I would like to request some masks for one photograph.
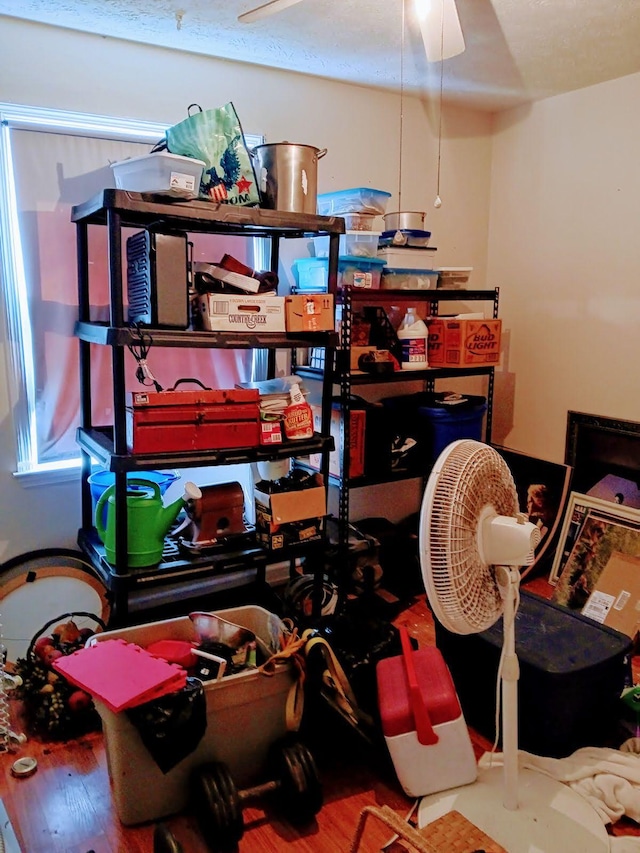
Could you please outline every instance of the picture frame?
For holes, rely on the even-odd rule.
[[[635,556],[640,555],[640,510],[615,503],[580,492],[572,491],[569,497],[549,578],[549,583],[557,587],[563,579],[561,588],[554,593],[554,599],[561,603],[563,590],[585,544],[585,539],[588,533],[586,526],[588,522],[597,524],[603,529],[602,544],[598,543],[595,556],[596,566],[590,573],[591,580],[595,581],[596,567],[604,568],[602,561],[612,549],[613,540],[621,552],[631,554],[637,543],[637,552]],[[634,545],[620,543],[622,534],[630,531],[638,536],[631,536]]]
[[[506,463],[513,477],[518,497],[519,510],[524,513],[541,528],[541,540],[536,549],[534,562],[521,570],[521,580],[547,573],[558,540],[565,507],[570,493],[572,474],[571,466],[560,463],[554,463],[499,445],[493,445],[495,450],[500,454]]]
[[[640,422],[632,421],[569,410],[567,414],[567,425],[565,445],[565,462],[573,468],[572,488],[577,492],[640,509]]]

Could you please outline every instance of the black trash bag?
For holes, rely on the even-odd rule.
[[[325,620],[318,630],[319,635],[324,637],[331,646],[347,677],[360,707],[366,713],[375,717],[377,713],[377,688],[375,670],[378,661],[384,658],[402,654],[402,648],[398,629],[389,621],[367,612],[365,608],[354,606],[333,618]]]
[[[127,710],[129,718],[138,731],[142,741],[160,769],[165,774],[196,749],[206,730],[206,698],[202,681],[188,676],[185,686],[181,691],[167,695]]]

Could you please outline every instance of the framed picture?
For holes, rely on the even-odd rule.
[[[552,600],[575,609],[581,609],[598,579],[611,555],[615,551],[632,556],[640,556],[640,510],[615,504],[609,501],[571,491],[549,579],[550,583],[557,585]]]
[[[572,487],[575,491],[625,506],[640,508],[640,490],[638,486],[640,479],[640,423],[568,410],[565,452],[565,462],[573,468]]]
[[[561,522],[570,491],[572,469],[569,465],[553,463],[504,447],[495,445],[495,450],[502,456],[510,470],[516,486],[520,511],[526,514],[528,518],[539,526],[541,533],[541,539],[536,551],[534,564],[522,568],[521,579],[547,573],[558,541]]]

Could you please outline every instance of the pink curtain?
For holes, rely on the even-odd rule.
[[[38,455],[40,464],[78,456],[75,434],[79,419],[79,373],[78,340],[72,335],[77,313],[76,227],[70,220],[71,207],[89,198],[104,187],[114,186],[109,162],[149,152],[146,145],[14,129],[11,134],[23,259],[33,346]],[[227,388],[249,377],[250,351],[152,347],[146,360],[159,385],[167,388],[183,377],[195,377],[210,387]],[[90,227],[91,297],[91,319],[108,319],[108,289],[106,228]],[[92,346],[92,402],[94,424],[112,424],[111,350],[107,347]],[[241,237],[198,236],[195,259],[216,262],[226,252],[250,264],[250,241]],[[135,359],[126,352],[126,372],[128,389],[138,388]]]

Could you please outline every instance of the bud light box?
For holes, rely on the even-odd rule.
[[[429,367],[445,366],[462,367],[492,365],[498,365],[500,358],[501,334],[501,319],[493,319],[435,318],[429,321],[428,357]]]

